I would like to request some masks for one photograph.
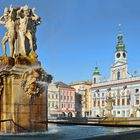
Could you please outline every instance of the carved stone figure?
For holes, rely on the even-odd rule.
[[[29,53],[33,54],[35,53],[34,51],[34,47],[36,43],[35,41],[36,41],[35,37],[35,33],[36,25],[38,24],[34,24],[39,20],[39,17],[35,14],[34,9],[30,10],[28,6],[26,4],[23,8],[22,6],[18,12],[19,18],[20,18],[19,23],[19,32],[20,40],[20,44],[22,51],[22,55],[26,55],[24,56],[28,55],[26,53],[26,40],[25,42],[26,38],[27,38],[29,42],[31,52]]]
[[[31,14],[32,21],[31,19],[30,23],[31,21],[30,25],[33,25],[29,27],[32,32],[33,43],[33,47],[34,51],[35,51],[37,47],[36,42],[36,35],[35,37],[36,30],[36,26],[40,24],[41,22],[41,18],[36,15],[35,12],[35,8],[33,8]]]
[[[27,56],[34,58],[37,58],[37,54],[35,53],[36,47],[37,49],[36,43],[36,39],[35,35],[36,31],[36,26],[40,24],[40,17],[38,17],[35,13],[35,8],[31,9],[26,5],[22,7],[11,8],[13,7],[11,5],[9,11],[8,8],[5,8],[3,16],[0,17],[0,24],[4,25],[4,27],[8,30],[2,40],[3,54],[3,56],[6,56],[6,44],[7,40],[9,42],[10,50],[10,56],[13,57],[19,56],[21,55],[26,57]]]
[[[31,97],[32,96],[38,96],[42,93],[43,93],[45,89],[45,85],[42,83],[45,82],[45,84],[47,79],[45,71],[41,68],[32,68],[31,72],[29,71],[27,71],[23,74],[21,83],[22,87],[24,90],[26,94],[27,95]]]
[[[106,101],[107,103],[106,109],[108,112],[108,116],[107,114],[108,119],[112,118],[112,116],[113,104],[112,106],[113,101],[112,97],[109,96]]]
[[[0,17],[0,24],[4,25],[4,27],[8,30],[5,34],[3,38],[1,43],[2,43],[3,52],[3,56],[6,56],[6,44],[7,40],[9,42],[10,50],[10,56],[13,57],[14,49],[15,35],[16,37],[15,27],[15,23],[13,19],[12,20],[12,15],[13,9],[14,8],[10,7],[10,11],[8,11],[8,8],[5,8],[4,13],[4,15]]]

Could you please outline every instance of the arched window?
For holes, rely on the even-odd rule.
[[[117,80],[120,80],[120,71],[118,71],[117,74]]]
[[[94,76],[94,84],[96,84],[96,78]]]

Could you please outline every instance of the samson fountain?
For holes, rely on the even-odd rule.
[[[37,131],[46,131],[47,129],[47,87],[52,78],[51,75],[47,74],[43,69],[36,53],[37,46],[36,41],[36,28],[41,22],[41,18],[35,14],[35,8],[31,9],[26,5],[22,7],[14,7],[10,6],[10,8],[5,8],[3,14],[0,18],[0,24],[2,24],[7,31],[4,36],[1,42],[3,53],[0,59],[0,131],[6,133],[30,132]],[[10,50],[8,56],[6,49]]]

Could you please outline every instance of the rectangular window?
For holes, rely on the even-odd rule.
[[[117,104],[119,107],[120,103],[120,99],[117,99]]]
[[[70,104],[68,104],[68,108],[70,108]]]
[[[102,93],[102,98],[104,95],[104,93]]]
[[[94,76],[94,84],[96,84],[96,78]]]
[[[66,100],[66,96],[64,96],[64,100]]]
[[[127,105],[130,105],[130,100],[131,99],[127,98]]]
[[[61,94],[61,99],[62,101],[63,97]]]
[[[93,107],[96,107],[96,101],[93,101]]]
[[[113,106],[117,105],[116,104],[116,100],[113,101]]]
[[[100,106],[100,101],[98,101],[98,106]]]
[[[54,103],[52,101],[52,107],[54,107]]]
[[[69,101],[69,96],[67,97],[68,99]]]
[[[122,99],[122,105],[125,105],[125,99]]]
[[[120,80],[120,72],[118,70],[117,75],[117,80]]]
[[[106,105],[105,104],[104,99],[102,102],[102,106]]]
[[[120,114],[120,111],[117,111],[117,114]]]
[[[139,97],[136,97],[136,105],[140,104],[139,103]]]
[[[58,103],[56,101],[55,106],[55,108],[58,108]]]
[[[139,89],[135,89],[135,93],[138,93],[139,91]]]
[[[62,109],[63,108],[63,104],[61,104]]]

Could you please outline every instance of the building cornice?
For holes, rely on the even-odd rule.
[[[67,88],[59,87],[60,90],[68,90],[71,91],[69,90],[74,91],[76,90],[73,88]]]
[[[132,78],[122,79],[124,80],[110,81],[104,82],[93,85],[90,89],[104,88],[107,87],[114,87],[126,85],[130,85],[136,83],[134,84],[138,84],[139,83],[140,85],[140,77],[130,77]]]
[[[82,85],[82,84],[91,86],[91,81],[82,81],[78,82],[75,82],[70,84],[70,86]]]

